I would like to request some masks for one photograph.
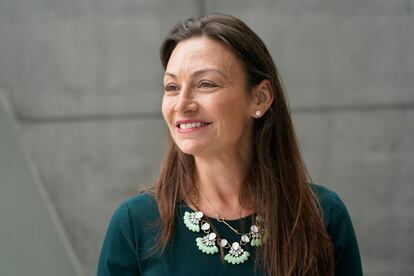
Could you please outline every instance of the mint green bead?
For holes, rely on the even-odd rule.
[[[187,228],[193,232],[199,232],[200,230],[200,226],[198,224],[194,224],[192,221],[191,223],[190,214],[189,212],[185,212],[183,219],[184,219],[184,223]]]
[[[251,244],[250,242],[251,246],[261,246],[262,244],[262,240],[260,239],[252,239]]]

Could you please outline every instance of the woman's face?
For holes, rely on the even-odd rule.
[[[231,51],[220,43],[205,36],[187,39],[179,43],[173,51],[168,63],[164,77],[164,94],[162,104],[162,112],[173,139],[179,148],[185,153],[197,156],[220,154],[225,154],[231,151],[242,152],[251,144],[251,129],[254,111],[254,105],[246,89],[246,78],[240,63]],[[204,124],[194,126],[197,122]]]

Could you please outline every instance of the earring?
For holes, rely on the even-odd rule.
[[[258,109],[255,113],[256,117],[260,117],[261,113],[260,109],[259,111]]]

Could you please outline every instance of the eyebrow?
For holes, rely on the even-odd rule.
[[[225,78],[227,79],[227,76],[220,70],[212,68],[208,68],[210,69],[202,69],[197,71],[193,73],[192,72],[192,76],[195,76],[203,74],[207,72],[212,71],[217,73],[221,75]],[[169,76],[174,77],[172,78],[176,78],[178,77],[174,74],[169,72],[165,72],[164,76],[168,75]]]

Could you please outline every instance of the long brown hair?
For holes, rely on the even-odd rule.
[[[197,36],[207,36],[218,41],[229,48],[240,61],[246,76],[248,91],[265,79],[270,80],[274,100],[265,114],[259,119],[254,119],[253,132],[253,156],[250,168],[241,190],[240,202],[253,202],[254,208],[262,213],[268,240],[257,251],[255,263],[262,266],[269,275],[333,275],[334,261],[332,244],[324,226],[321,211],[317,200],[311,189],[309,182],[310,178],[301,155],[290,114],[279,75],[269,52],[260,38],[242,21],[232,16],[216,13],[197,18],[191,18],[175,26],[167,36],[160,50],[162,64],[165,69],[173,50],[179,42]],[[156,248],[163,250],[172,238],[175,224],[177,202],[184,199],[191,200],[188,195],[193,189],[195,181],[195,165],[194,156],[184,153],[178,148],[169,133],[169,146],[155,188],[155,196],[160,213],[161,231]]]

